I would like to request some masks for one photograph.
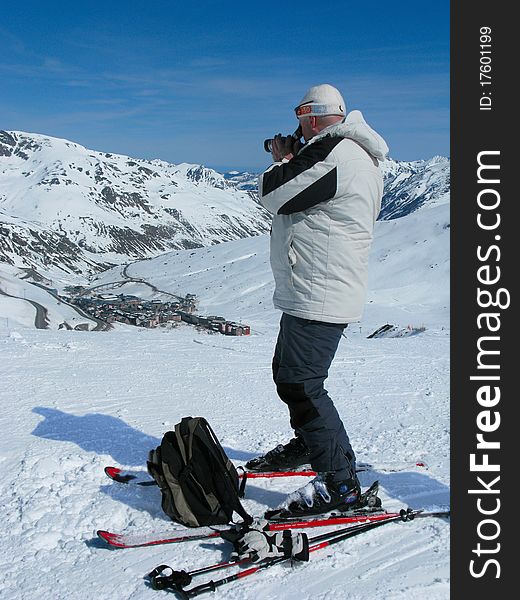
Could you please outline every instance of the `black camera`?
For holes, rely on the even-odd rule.
[[[290,135],[292,136],[287,136],[293,138],[294,142],[299,141],[302,136],[302,130],[301,125]],[[272,146],[273,138],[269,138],[269,139],[264,140],[264,150],[269,153],[273,152],[272,151]]]

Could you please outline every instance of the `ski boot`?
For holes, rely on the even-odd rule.
[[[379,482],[375,481],[367,491],[362,494],[359,482],[356,477],[343,482],[333,482],[331,473],[320,474],[305,486],[297,490],[288,496],[285,502],[279,508],[265,512],[265,518],[269,520],[285,520],[293,518],[300,519],[309,516],[335,513],[340,514],[361,514],[378,512],[382,511],[382,504],[380,499],[377,495]]]
[[[310,451],[301,437],[297,435],[285,445],[280,444],[268,452],[264,455],[252,459],[245,464],[246,469],[254,472],[285,471],[294,470],[309,464]]]

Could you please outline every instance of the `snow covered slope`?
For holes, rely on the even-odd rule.
[[[108,328],[105,323],[91,317],[80,309],[69,304],[57,296],[58,290],[53,290],[53,282],[31,273],[4,263],[0,263],[0,326],[2,322],[6,328],[71,329],[77,329],[103,331]]]
[[[94,540],[96,529],[168,528],[157,489],[130,489],[105,479],[103,465],[143,466],[149,449],[158,445],[162,434],[187,415],[207,417],[232,460],[238,464],[290,437],[287,408],[278,400],[270,376],[270,362],[277,329],[272,325],[247,337],[235,338],[197,332],[187,325],[172,332],[148,330],[97,333],[25,330],[0,333],[1,413],[0,417],[2,474],[0,493],[2,500],[0,594],[1,600],[24,600],[35,597],[69,600],[129,598],[143,600],[160,594],[147,588],[142,577],[161,562],[186,571],[228,558],[231,547],[221,541],[128,550],[111,551]],[[378,477],[385,508],[447,506],[449,498],[448,332],[432,328],[414,337],[368,340],[353,329],[342,342],[326,384],[346,424],[359,459],[382,463],[424,460],[429,470],[414,469],[399,473],[362,473],[361,482],[365,487]],[[405,523],[395,523],[315,554],[307,565],[281,566],[225,588],[210,597],[235,600],[311,600],[330,598],[405,600],[447,600],[449,596],[449,523],[434,518]],[[291,480],[250,483],[245,500],[246,508],[256,514],[283,501],[284,495],[302,485],[301,477]],[[386,321],[385,311],[379,313],[379,322]]]
[[[450,162],[448,158],[437,156],[429,160],[422,160],[410,162],[387,160],[382,163],[385,185],[380,219],[394,219],[411,213],[423,206],[432,206],[448,203],[450,195]]]
[[[251,194],[226,181],[223,175],[199,165],[182,164],[174,165],[158,160],[149,161],[89,150],[73,142],[36,134],[0,131],[0,260],[19,266],[36,266],[73,273],[90,273],[136,258],[156,255],[168,249],[201,247],[266,232],[269,228],[269,214],[254,201]]]

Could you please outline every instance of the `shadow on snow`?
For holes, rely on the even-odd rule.
[[[96,413],[79,416],[67,413],[57,409],[45,407],[34,407],[33,412],[45,418],[35,428],[31,434],[38,437],[59,442],[72,442],[85,451],[110,456],[114,466],[145,468],[149,450],[158,446],[161,440],[146,434],[132,427],[119,418],[104,414]],[[154,486],[145,488],[115,483],[110,483],[107,479],[107,484],[101,486],[100,490],[114,499],[134,508],[148,512],[155,517],[169,519],[162,511],[160,490]],[[277,492],[258,488],[248,484],[249,498],[265,504],[277,503],[283,499],[284,495]],[[256,455],[231,448],[223,447],[230,459],[242,462]]]
[[[73,442],[85,451],[109,455],[117,465],[145,465],[148,451],[156,446],[161,442],[156,438],[143,433],[130,426],[119,418],[97,413],[80,416],[72,415],[56,409],[43,407],[35,407],[32,411],[45,418],[37,425],[32,434],[38,437],[63,442]]]
[[[76,416],[56,409],[44,407],[34,407],[33,412],[44,417],[31,434],[42,438],[65,442],[73,442],[86,451],[110,455],[115,465],[134,466],[144,468],[149,450],[158,446],[161,440],[155,437],[145,434],[129,425],[119,418],[98,413]],[[227,447],[223,448],[231,460],[246,461],[256,454]]]
[[[36,427],[32,433],[38,437],[63,442],[73,442],[85,451],[110,456],[116,466],[121,465],[126,467],[135,466],[145,469],[148,451],[160,445],[160,439],[143,433],[127,424],[120,418],[97,413],[80,416],[72,415],[56,409],[44,407],[35,407],[32,411],[45,418]],[[449,505],[450,493],[448,487],[429,476],[426,472],[422,473],[412,471],[387,473],[376,470],[359,474],[359,478],[363,488],[370,485],[376,478],[391,498],[402,502],[403,506],[414,508],[426,508]],[[161,517],[169,521],[161,508],[159,488],[140,488],[108,483],[100,487],[101,491],[134,508],[147,511],[155,517]],[[262,505],[275,506],[284,500],[286,494],[308,482],[300,477],[291,479],[286,492],[271,490],[248,483],[246,498]],[[242,462],[254,456],[255,454],[227,447],[223,447],[230,459]]]

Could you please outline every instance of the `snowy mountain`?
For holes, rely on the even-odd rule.
[[[450,162],[448,158],[437,156],[429,160],[422,160],[410,162],[387,160],[382,163],[382,168],[385,182],[382,206],[379,219],[384,220],[399,218],[415,211],[424,205],[432,206],[449,202],[450,194]]]
[[[36,134],[0,131],[0,261],[22,267],[38,267],[47,272],[59,271],[70,274],[89,275],[135,259],[154,256],[171,249],[207,247],[222,242],[261,234],[269,230],[270,216],[256,201],[257,174],[233,171],[222,174],[200,165],[184,164],[175,165],[159,160],[151,161],[89,150],[73,142]],[[428,161],[401,162],[390,160],[384,162],[385,192],[380,219],[393,219],[410,213],[422,206],[447,202],[449,198],[449,159],[436,157]]]
[[[92,151],[70,141],[36,134],[0,131],[0,260],[18,266],[37,266],[49,269],[57,268],[69,273],[91,273],[137,258],[153,256],[170,249],[195,248],[263,233],[269,230],[269,214],[247,193],[215,171],[199,165],[185,164],[174,165],[160,160],[149,161],[120,155]]]
[[[199,301],[199,313],[221,315],[230,320],[241,320],[261,329],[266,325],[275,325],[278,317],[272,307],[273,279],[269,262],[269,236],[265,234],[207,247],[166,252],[157,257],[133,262],[125,267],[113,267],[91,278],[90,287],[108,293],[135,295],[146,300],[167,299],[169,295],[184,296],[189,293],[195,294]],[[378,321],[380,312],[384,312],[386,320],[404,326],[449,326],[449,299],[450,237],[449,203],[432,206],[424,206],[406,217],[376,222],[369,271],[369,294],[363,324],[367,334],[382,324]],[[91,330],[96,324],[71,312],[67,305],[58,306],[54,297],[44,297],[44,291],[33,284],[41,283],[46,287],[67,288],[68,278],[54,279],[52,283],[37,280],[34,272],[0,264],[0,326],[2,317],[21,327],[34,327],[34,308],[26,300],[33,300],[46,308],[50,329],[56,329],[61,325],[73,327],[78,323],[86,323]]]
[[[238,171],[228,171],[223,174],[225,179],[235,185],[240,189],[249,191],[257,193],[258,187],[258,178],[259,174],[258,172]]]

